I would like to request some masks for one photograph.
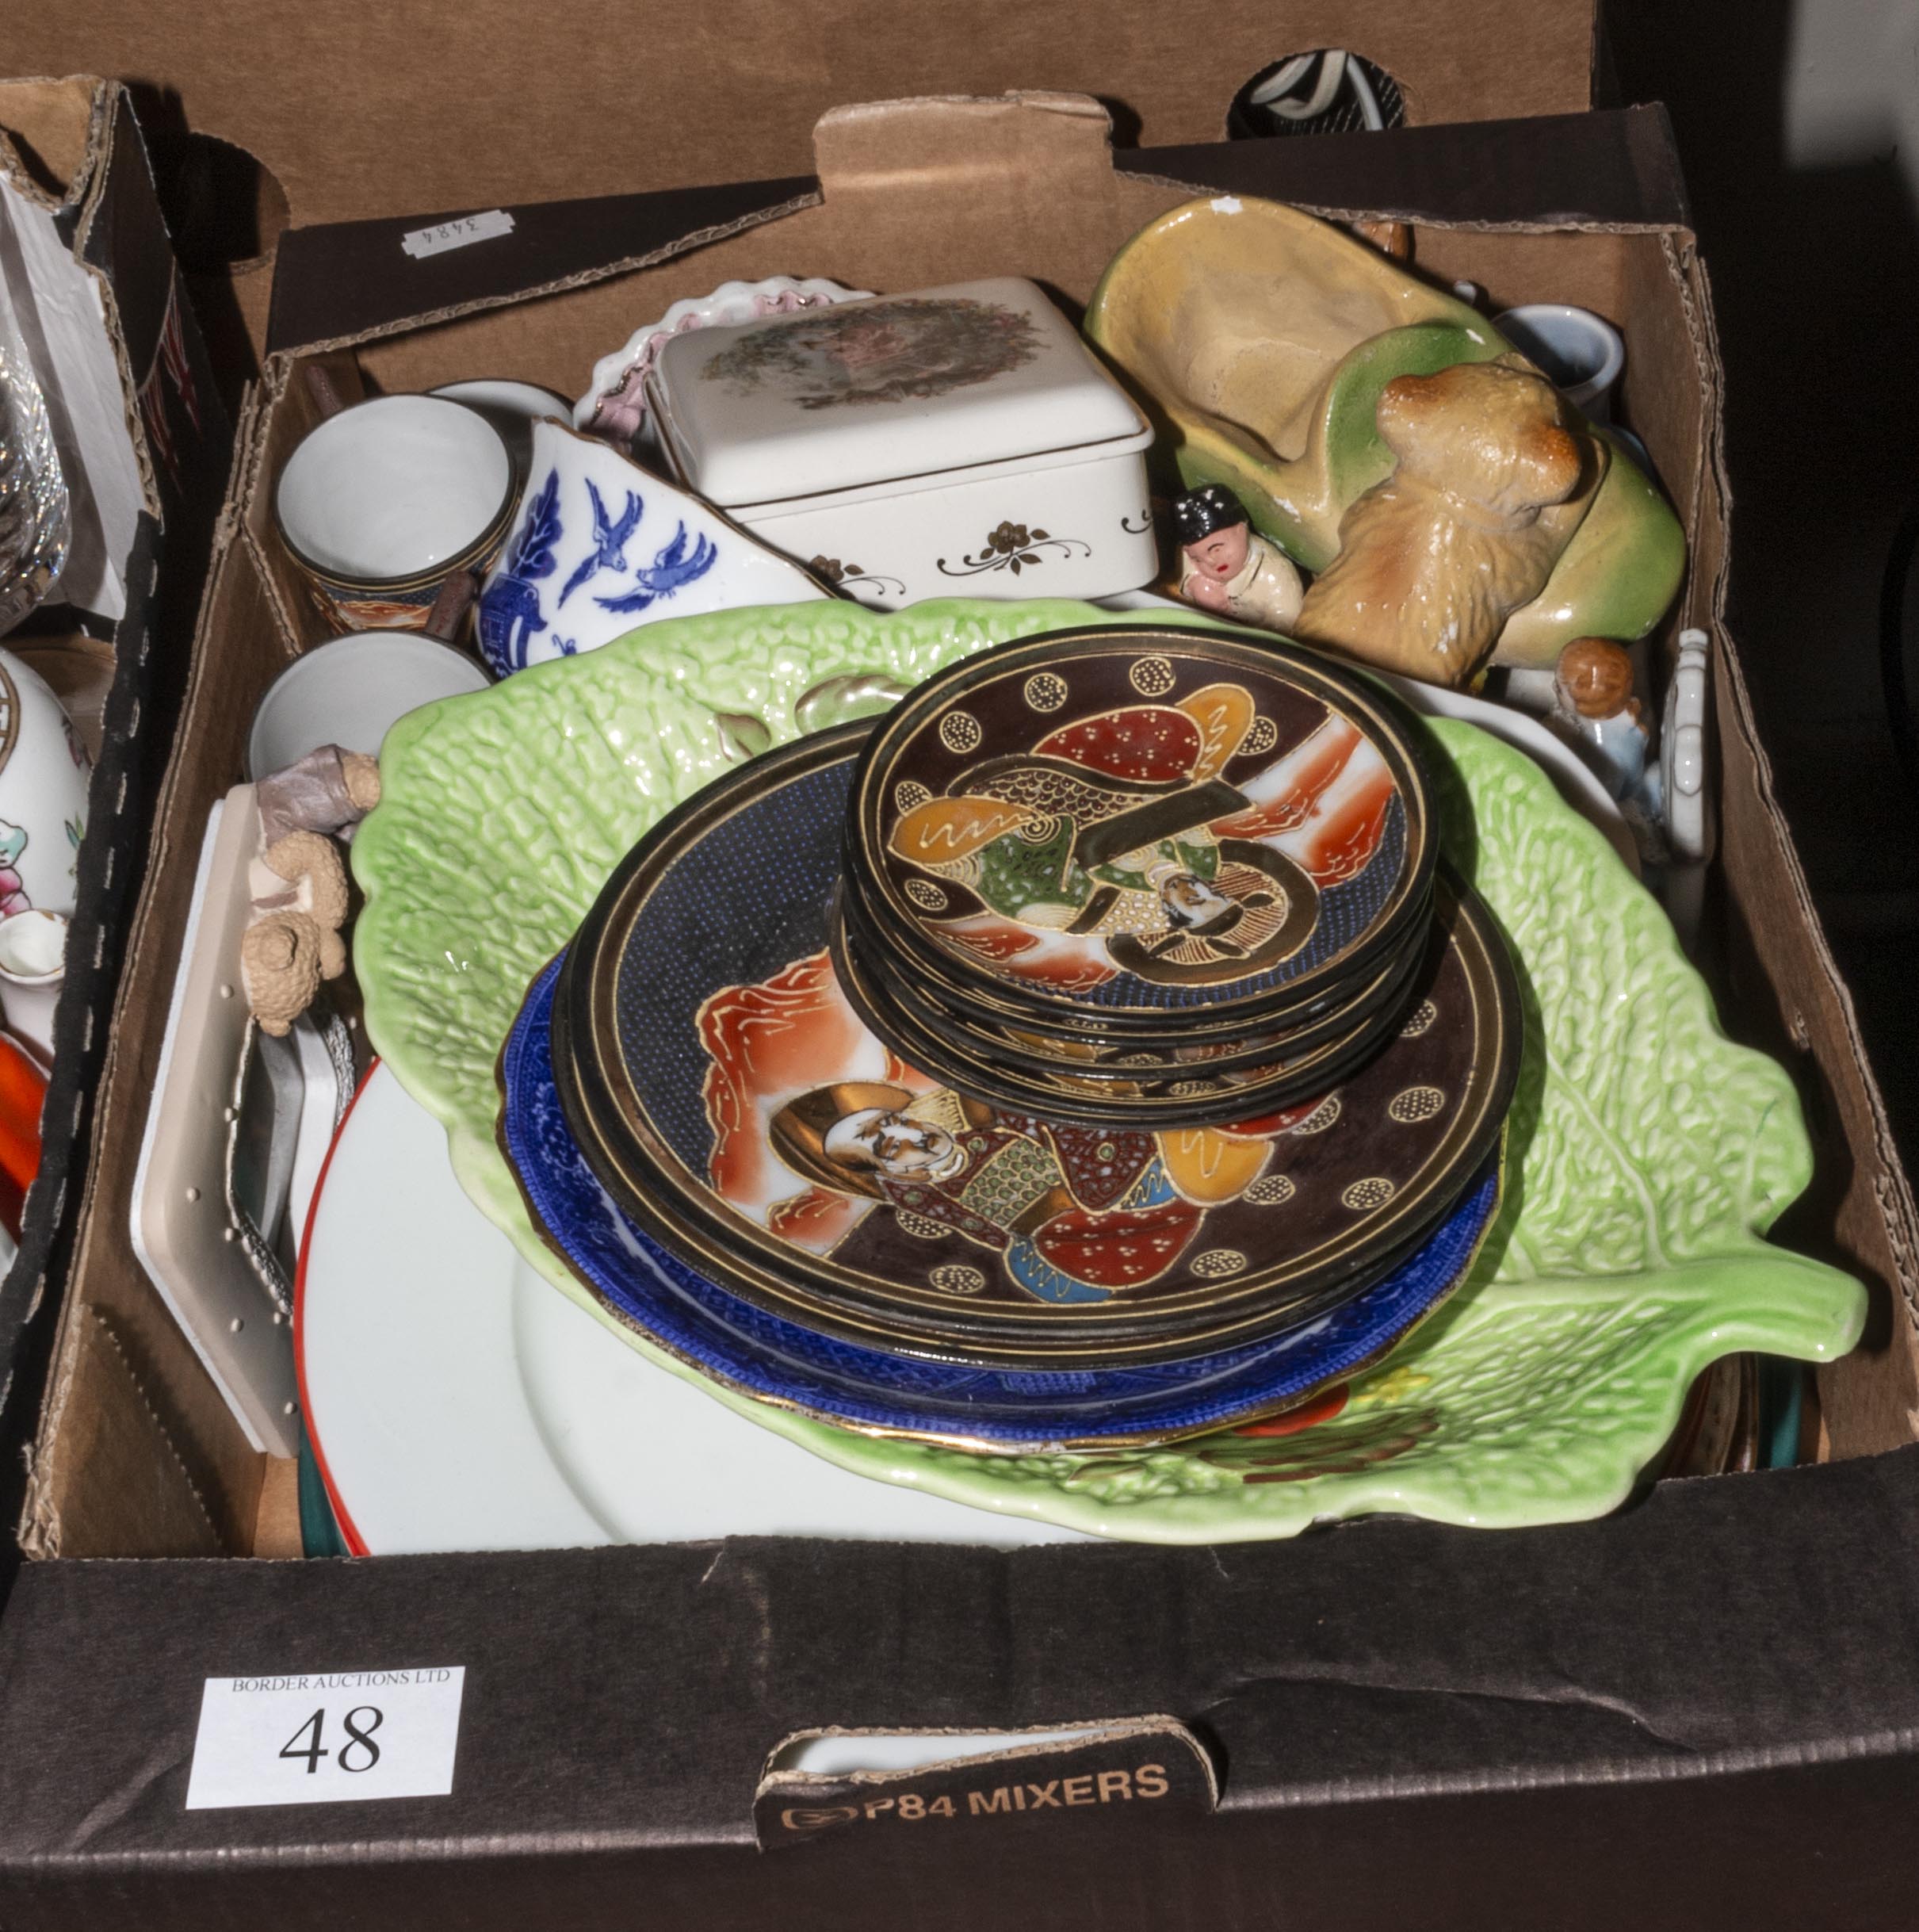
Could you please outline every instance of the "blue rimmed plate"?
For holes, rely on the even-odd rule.
[[[1415,1256],[1361,1295],[1298,1329],[1257,1343],[1183,1360],[1110,1369],[1020,1373],[932,1362],[860,1347],[785,1321],[728,1295],[653,1241],[614,1203],[588,1166],[569,1132],[553,1077],[550,1041],[557,959],[536,977],[500,1058],[499,1142],[537,1231],[609,1312],[690,1366],[733,1391],[839,1427],[1012,1453],[1149,1444],[1229,1426],[1293,1406],[1375,1360],[1443,1300],[1469,1270],[1497,1209],[1500,1188],[1496,1159]]]

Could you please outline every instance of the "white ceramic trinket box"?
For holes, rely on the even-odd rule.
[[[1144,586],[1158,571],[1144,459],[1152,428],[1039,287],[1009,277],[872,299],[678,336],[662,346],[647,391],[666,456],[681,480],[737,522],[865,603],[883,609],[938,596],[1100,598]]]

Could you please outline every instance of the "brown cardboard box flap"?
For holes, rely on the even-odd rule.
[[[1085,209],[1113,210],[1115,195],[1132,193],[1146,219],[1146,186],[1266,195],[1328,216],[1362,212],[1481,228],[1684,231],[1691,220],[1665,111],[1659,107],[1388,132],[1357,142],[1340,136],[1134,149],[1110,147],[1107,111],[1088,97],[1018,93],[984,100],[941,96],[831,110],[816,131],[816,174],[512,206],[513,229],[476,244],[417,258],[405,250],[406,236],[454,210],[308,226],[288,231],[279,247],[267,346],[276,350],[354,342],[478,310],[612,280],[703,250],[709,254],[682,293],[701,292],[740,270],[734,258],[757,251],[748,231],[828,200],[829,225],[866,239],[858,286],[905,287],[903,247],[936,254],[899,215],[902,197],[948,211],[963,235],[984,226],[976,197],[984,195],[1003,232],[1009,223],[1038,261],[1047,224],[1089,233]],[[820,239],[786,242],[785,272],[821,273]],[[1104,259],[1071,246],[1066,258],[1091,285]],[[622,340],[637,312],[607,323],[604,350]],[[1611,309],[1602,293],[1568,288],[1561,296]],[[933,259],[923,277],[935,282],[953,278]],[[1000,179],[1010,154],[1026,179]]]
[[[71,75],[61,79],[9,79],[0,81],[0,170],[17,189],[46,206],[61,207],[75,202],[97,172],[97,164],[105,146],[113,102],[105,83],[89,75]]]
[[[823,190],[830,200],[859,194],[887,195],[909,180],[919,187],[937,184],[947,191],[1003,192],[1007,183],[1054,199],[1103,178],[1110,171],[1110,113],[1087,94],[1017,91],[990,99],[949,95],[856,104],[832,109],[821,117],[814,131],[814,158]]]
[[[1579,111],[1590,104],[1595,0],[1295,0],[1279,14],[1259,0],[1219,0],[1190,19],[1151,0],[1086,0],[1068,7],[1007,0],[902,10],[889,0],[724,0],[622,13],[576,0],[534,7],[480,0],[455,10],[413,0],[377,7],[162,6],[149,0],[64,0],[0,8],[0,72],[64,72],[79,64],[143,85],[191,129],[244,147],[280,181],[295,221],[308,223],[793,174],[810,167],[813,123],[837,101],[948,92],[989,96],[1019,86],[1092,93],[1117,104],[1130,138],[1154,144],[1218,140],[1232,95],[1256,73],[1287,54],[1336,46],[1360,52],[1394,77],[1416,124]]]

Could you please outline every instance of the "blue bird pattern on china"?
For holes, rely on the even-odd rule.
[[[717,547],[705,534],[690,540],[683,520],[644,564],[629,566],[626,548],[641,526],[646,509],[640,493],[629,490],[617,515],[611,512],[594,481],[586,480],[593,532],[591,546],[567,578],[552,606],[554,617],[576,591],[610,576],[616,582],[594,596],[594,603],[614,614],[637,614],[705,576],[719,560]],[[527,667],[532,640],[549,630],[552,620],[542,607],[541,586],[556,575],[568,526],[561,515],[559,471],[550,469],[509,544],[499,573],[480,598],[478,624],[480,652],[495,675],[503,678]],[[578,645],[555,634],[551,641],[560,656],[571,656]]]
[[[526,667],[530,638],[549,628],[540,608],[539,581],[552,575],[556,565],[556,547],[564,534],[558,511],[559,479],[555,468],[529,505],[526,516],[510,540],[499,574],[480,599],[478,626],[482,654],[496,676],[503,677]]]
[[[636,613],[705,575],[717,558],[717,547],[702,534],[688,552],[686,531],[683,522],[677,527],[674,538],[657,553],[652,565],[635,571],[636,587],[615,596],[594,599],[602,607],[615,613]]]
[[[617,521],[609,515],[597,486],[589,478],[587,486],[591,504],[594,526],[593,547],[569,577],[557,600],[562,607],[573,591],[602,568],[622,572],[627,568],[624,545],[636,528],[643,513],[643,500],[637,492],[625,492],[625,506]]]

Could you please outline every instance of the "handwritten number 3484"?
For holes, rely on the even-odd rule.
[[[347,1712],[343,1722],[348,1741],[338,1748],[338,1769],[352,1774],[370,1770],[380,1760],[380,1748],[371,1735],[383,1723],[383,1712],[376,1707],[361,1706]],[[308,1774],[316,1773],[319,1759],[334,1754],[322,1745],[326,1713],[324,1708],[315,1710],[277,1754],[282,1758],[306,1758]],[[357,1754],[363,1761],[352,1762]]]

